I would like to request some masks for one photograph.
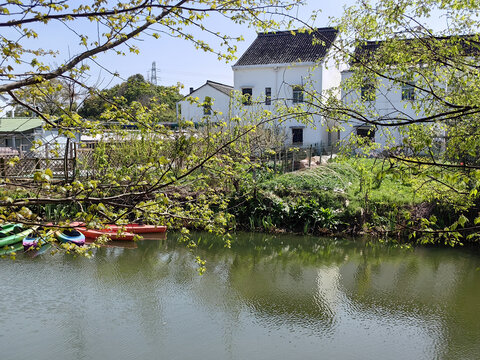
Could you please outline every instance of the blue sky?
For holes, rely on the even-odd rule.
[[[182,92],[187,93],[189,87],[200,87],[207,79],[233,85],[233,73],[231,69],[232,63],[226,63],[218,60],[216,55],[197,50],[192,44],[184,40],[164,36],[159,39],[154,39],[148,36],[142,36],[135,44],[140,48],[140,55],[129,54],[125,56],[105,55],[99,57],[98,62],[111,71],[118,72],[123,79],[138,72],[146,77],[152,66],[152,61],[156,62],[158,85],[173,85],[179,82],[185,86]],[[313,25],[323,27],[329,25],[329,16],[341,16],[344,4],[353,4],[353,0],[326,1],[316,0],[307,0],[307,5],[292,14],[302,19],[308,19],[311,13],[321,8],[322,12]],[[246,40],[237,44],[238,49],[237,58],[244,52],[256,37],[255,29],[237,25],[223,19],[214,18],[207,21],[214,30],[243,36]],[[95,82],[104,87],[108,87],[120,81],[114,78],[105,70],[93,65],[91,82]],[[67,50],[64,44],[62,53]]]
[[[143,33],[138,39],[134,39],[131,43],[136,45],[140,51],[139,55],[127,52],[126,56],[118,56],[113,53],[101,54],[91,65],[90,77],[84,81],[99,88],[107,88],[126,79],[130,76],[139,73],[146,77],[152,66],[152,62],[156,61],[158,85],[174,85],[181,82],[184,86],[183,93],[187,93],[190,86],[196,88],[202,85],[207,79],[227,84],[233,84],[233,74],[231,67],[234,62],[228,63],[218,60],[216,55],[198,50],[188,41],[163,35],[159,40]],[[13,30],[2,31],[2,35],[12,39],[19,38],[24,46],[37,49],[39,48],[55,50],[58,54],[55,58],[45,60],[50,64],[57,66],[63,63],[76,54],[86,49],[79,45],[78,34],[88,35],[90,41],[96,39],[97,31],[102,32],[101,28],[97,29],[96,23],[85,20],[64,23],[52,21],[45,25],[36,23],[35,28],[40,35],[38,39],[29,39],[23,38]],[[338,18],[342,15],[344,7],[353,5],[356,0],[339,0],[335,1],[315,0],[304,0],[306,5],[288,13],[307,22],[313,12],[321,10],[315,22],[310,24],[317,27],[323,27],[331,25],[330,17]],[[219,16],[214,16],[204,23],[212,30],[235,36],[242,35],[246,40],[237,44],[237,58],[241,55],[256,38],[256,30],[245,25],[239,25]],[[25,71],[26,65],[11,64],[15,66],[15,72]],[[432,22],[441,25],[438,17],[433,16]],[[196,29],[194,35],[202,37],[202,30]],[[114,77],[112,73],[118,73],[121,77]],[[26,63],[31,62],[27,54]]]

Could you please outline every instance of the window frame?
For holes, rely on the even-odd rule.
[[[242,104],[246,106],[248,106],[252,105],[253,89],[252,87],[246,87],[242,88]]]
[[[369,139],[370,141],[375,142],[376,127],[370,126],[372,127],[360,126],[356,128],[356,136]],[[359,133],[359,129],[361,133],[362,131],[363,133],[364,134]]]
[[[407,81],[405,80],[401,85],[401,100],[404,101],[415,101],[415,83],[412,81]]]
[[[271,105],[272,98],[271,93],[271,87],[265,87],[265,105]]]
[[[299,85],[295,85],[293,86],[292,87],[292,100],[293,104],[305,103],[304,102],[304,90],[303,86]]]
[[[304,139],[304,128],[302,127],[293,127],[291,128],[292,138],[292,144],[295,145],[299,145],[303,144]],[[299,139],[297,138],[300,137],[301,139],[301,141],[295,141],[295,138]],[[296,133],[298,134],[295,134]]]
[[[204,99],[203,108],[203,115],[208,116],[208,115],[212,115],[212,107],[213,101],[212,103],[212,98],[208,96],[207,95]]]
[[[367,82],[361,86],[360,93],[360,97],[363,102],[371,102],[376,101],[376,85],[371,82]]]

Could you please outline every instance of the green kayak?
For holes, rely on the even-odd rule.
[[[0,256],[5,255],[7,255],[13,252],[17,252],[23,249],[23,244],[20,242],[9,246],[8,246],[0,248]]]
[[[3,224],[1,225],[0,226],[0,231],[2,232],[6,232],[10,231],[15,227],[23,227],[23,224]]]
[[[24,237],[31,233],[34,229],[23,229],[21,225],[16,225],[16,224],[7,230],[0,230],[0,248],[9,245],[17,243],[22,241]]]

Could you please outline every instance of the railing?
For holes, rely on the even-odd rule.
[[[6,149],[0,150],[0,178],[31,179],[38,170],[51,169],[54,178],[67,180],[83,174],[81,170],[93,168],[93,150],[80,148],[78,143],[70,143],[51,148],[45,146],[38,149],[26,151],[18,151],[14,150],[8,151]]]
[[[332,158],[333,156],[339,150],[334,146],[323,146],[320,144],[313,144],[305,146],[292,146],[266,150],[253,159],[277,173],[284,173],[312,167],[318,165],[321,161],[325,162],[328,158]]]

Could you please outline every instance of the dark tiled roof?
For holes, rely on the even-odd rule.
[[[209,80],[207,80],[206,83],[196,89],[195,89],[189,94],[183,97],[181,101],[182,101],[190,96],[191,96],[191,94],[208,85],[221,92],[231,97],[231,93],[234,89],[234,87],[232,86]]]
[[[267,33],[259,33],[255,40],[237,62],[234,66],[258,65],[267,64],[282,64],[298,62],[314,62],[324,58],[336,37],[338,33],[337,29],[330,27],[325,28],[320,28],[310,33],[306,32],[304,33],[296,32],[295,35],[290,31],[286,31]]]
[[[478,35],[456,35],[458,36],[438,37],[428,37],[412,39],[391,39],[384,41],[367,41],[355,48],[355,50],[352,63],[356,63],[361,59],[367,60],[384,45],[398,41],[404,44],[406,49],[413,55],[416,51],[420,55],[427,51],[437,52],[435,49],[444,49],[453,46],[459,46],[460,54],[468,56],[469,55],[480,55],[480,40]]]
[[[207,84],[211,86],[221,92],[229,96],[231,95],[231,92],[235,89],[231,86],[220,83],[208,80],[207,81],[206,85]]]

